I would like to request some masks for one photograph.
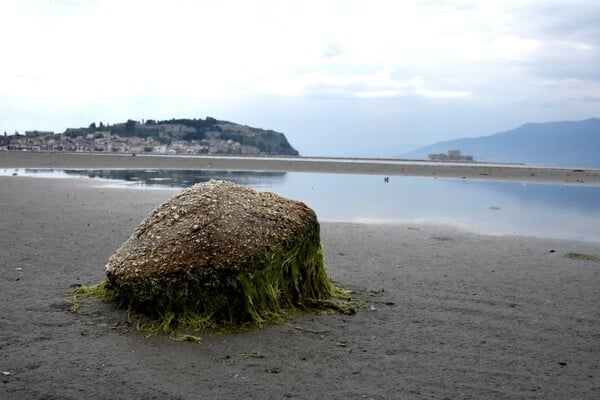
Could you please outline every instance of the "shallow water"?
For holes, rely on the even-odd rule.
[[[48,177],[84,177],[111,181],[115,186],[145,189],[158,189],[184,187],[211,179],[226,179],[264,191],[271,191],[283,196],[303,201],[316,211],[320,221],[366,222],[373,223],[421,223],[426,222],[447,224],[483,234],[502,235],[510,234],[551,238],[580,240],[600,243],[600,187],[539,184],[527,184],[506,182],[400,177],[390,177],[387,183],[382,176],[315,173],[296,173],[157,170],[113,170],[91,171],[22,169],[18,170],[0,170],[0,175],[26,175]]]

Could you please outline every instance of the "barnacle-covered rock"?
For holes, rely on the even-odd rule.
[[[261,192],[229,182],[213,180],[185,189],[155,209],[109,259],[105,269],[110,288],[119,299],[134,309],[183,325],[236,325],[276,319],[290,310],[306,308],[321,304],[333,304],[328,298],[343,293],[330,282],[324,263],[320,235],[320,228],[315,212],[301,202],[286,199],[272,193]]]

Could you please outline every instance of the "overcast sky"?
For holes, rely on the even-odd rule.
[[[577,1],[397,1],[362,0],[152,1],[1,0],[0,9],[0,131],[51,130],[61,132],[68,127],[88,126],[91,122],[117,123],[127,120],[213,117],[283,132],[302,155],[357,156],[394,156],[443,139],[486,135],[514,128],[524,123],[583,119],[600,116],[600,1]]]

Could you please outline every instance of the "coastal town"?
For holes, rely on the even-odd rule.
[[[64,134],[56,134],[52,132],[36,131],[29,131],[22,135],[7,136],[4,144],[0,145],[0,151],[7,151],[11,150],[41,152],[83,152],[138,153],[174,154],[232,154],[259,155],[260,151],[257,147],[244,145],[233,140],[211,139],[191,140],[174,140],[169,143],[164,143],[152,137],[122,137],[107,131],[98,131],[83,134],[72,137]]]
[[[138,121],[128,120],[127,122],[110,125],[92,123],[86,128],[68,128],[62,133],[35,130],[9,135],[5,132],[0,138],[0,151],[63,152],[99,152],[136,154],[143,153],[194,155],[198,154],[217,155],[235,154],[240,155],[298,155],[297,151],[292,147],[282,133],[241,125],[208,117],[204,119],[175,119],[163,121],[147,120]]]

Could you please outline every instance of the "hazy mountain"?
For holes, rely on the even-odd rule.
[[[428,154],[446,153],[449,149],[459,149],[463,155],[472,155],[475,161],[504,162],[512,162],[556,166],[569,166],[600,167],[600,118],[593,118],[587,120],[544,123],[527,123],[515,129],[487,136],[475,138],[468,138],[446,141],[427,146],[413,152],[403,155],[402,158],[410,158],[427,159]]]

